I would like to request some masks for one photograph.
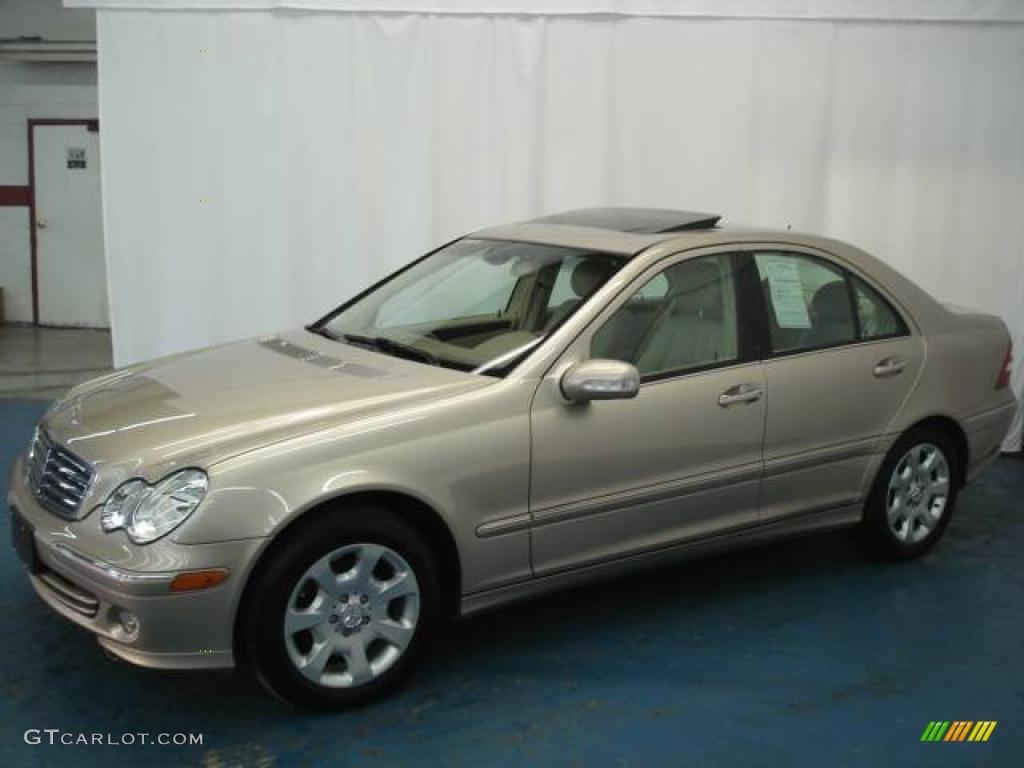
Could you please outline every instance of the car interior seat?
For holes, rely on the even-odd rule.
[[[848,289],[845,281],[837,280],[821,286],[814,294],[811,303],[811,312],[812,326],[804,335],[802,345],[808,347],[819,347],[852,340],[855,327]]]
[[[699,260],[680,264],[679,268],[665,272],[670,281],[669,289],[659,322],[655,322],[651,334],[642,342],[636,358],[636,364],[642,375],[666,370],[707,364],[735,355],[735,341],[727,339],[724,317],[721,278],[718,266],[713,261]]]
[[[552,310],[544,327],[544,331],[549,331],[557,327],[576,310],[586,297],[595,291],[611,277],[616,270],[616,263],[599,254],[594,254],[583,258],[574,268],[570,277],[570,285],[574,297],[563,302]]]

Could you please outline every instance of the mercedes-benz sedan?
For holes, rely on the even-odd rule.
[[[160,668],[246,667],[282,699],[324,709],[379,694],[402,678],[431,634],[452,618],[579,582],[688,555],[829,527],[856,526],[873,552],[900,559],[922,554],[944,534],[959,490],[996,457],[1017,405],[1008,382],[1012,349],[1007,329],[998,318],[943,305],[884,263],[849,245],[815,236],[718,226],[718,216],[646,209],[588,209],[476,232],[418,259],[304,329],[135,365],[77,387],[46,413],[10,481],[13,533],[35,591],[55,610],[97,636],[104,649],[133,663]]]

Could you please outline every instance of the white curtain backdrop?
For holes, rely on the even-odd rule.
[[[98,7],[100,105],[106,238],[116,363],[120,364],[309,322],[370,282],[444,240],[481,226],[580,206],[631,205],[721,211],[726,220],[814,231],[858,243],[908,274],[940,299],[1001,314],[1014,335],[1016,353],[1014,387],[1021,395],[1024,354],[1024,31],[1019,4],[993,2],[837,3],[819,20],[809,17],[821,3],[779,2],[776,15],[729,2],[712,18],[709,3],[547,2],[552,14],[535,12],[539,3],[495,3],[496,13],[468,13],[467,2],[301,2],[165,3],[162,10],[128,9],[156,3],[77,0]]]

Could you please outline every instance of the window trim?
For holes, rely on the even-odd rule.
[[[754,245],[744,252],[750,259],[753,275],[758,275],[755,255],[766,252],[805,258],[814,261],[822,262],[840,274],[845,284],[851,307],[855,334],[854,339],[826,344],[776,351],[772,344],[770,314],[773,310],[760,287],[760,280],[754,278],[758,285],[758,304],[760,308],[763,347],[762,360],[766,361],[811,353],[912,336],[911,327],[905,316],[885,294],[870,281],[847,266],[816,250],[796,250],[793,245],[767,243]],[[876,294],[901,322],[902,332],[867,338],[863,336],[854,285],[854,280],[859,280]]]

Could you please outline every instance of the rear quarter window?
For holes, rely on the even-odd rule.
[[[895,309],[876,291],[859,278],[852,277],[862,340],[908,335],[908,329],[903,319]]]

